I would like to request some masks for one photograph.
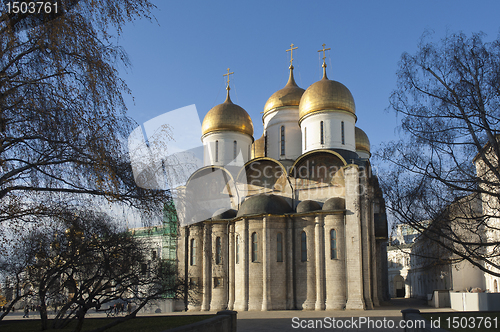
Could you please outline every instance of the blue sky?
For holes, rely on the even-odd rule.
[[[166,112],[192,104],[196,105],[201,121],[207,112],[225,99],[224,75],[228,66],[234,74],[231,78],[231,94],[233,102],[243,107],[251,115],[254,125],[254,138],[258,139],[262,133],[261,113],[268,98],[285,85],[288,77],[289,55],[286,51],[293,42],[298,48],[294,53],[295,78],[298,85],[304,89],[321,78],[321,62],[318,51],[323,43],[332,50],[327,53],[328,77],[344,84],[349,88],[355,100],[358,119],[357,125],[367,133],[372,144],[372,152],[381,142],[396,139],[395,130],[398,122],[394,113],[388,110],[390,93],[396,86],[396,71],[402,52],[414,53],[424,31],[433,31],[436,40],[456,31],[462,31],[469,35],[473,32],[485,31],[488,41],[498,38],[500,1],[308,1],[167,1],[151,1],[158,7],[153,13],[157,21],[140,20],[126,26],[117,43],[126,49],[133,66],[121,73],[131,90],[134,100],[127,98],[128,114],[140,124]]]

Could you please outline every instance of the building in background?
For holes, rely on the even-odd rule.
[[[133,236],[145,242],[150,249],[149,258],[150,263],[156,260],[165,260],[177,267],[177,252],[178,230],[178,222],[173,203],[169,202],[165,206],[163,214],[163,224],[157,226],[134,228],[128,230]],[[176,293],[172,292],[165,294],[163,299],[151,301],[140,311],[148,313],[169,312],[174,311],[174,300]],[[177,282],[175,275],[169,275],[167,282],[173,283]]]

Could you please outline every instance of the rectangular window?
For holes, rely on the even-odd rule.
[[[337,230],[333,229],[330,231],[331,249],[331,259],[337,259],[337,246],[336,231]]]
[[[218,162],[218,152],[219,146],[218,142],[219,144],[218,139],[215,143],[215,162]]]
[[[222,251],[221,243],[221,239],[222,238],[218,237],[216,239],[216,264],[221,264],[221,256],[222,254],[221,249]]]
[[[235,253],[235,258],[236,264],[239,264],[239,253],[240,243],[240,239],[239,235],[236,236]]]
[[[343,146],[345,143],[345,138],[344,127],[344,123],[342,120],[341,125],[341,140]]]
[[[222,284],[222,278],[220,277],[215,277],[214,280],[214,288],[220,287]]]
[[[264,135],[264,156],[267,157],[267,132]]]
[[[281,126],[280,133],[280,144],[280,155],[284,156],[285,154],[285,127],[283,126]]]
[[[156,260],[157,256],[157,252],[156,249],[153,249],[152,252],[152,260]]]
[[[324,144],[324,124],[322,120],[320,123],[320,138],[321,144]]]
[[[278,233],[277,236],[277,262],[283,262],[283,246],[282,237],[282,233]]]
[[[196,265],[196,258],[197,252],[196,254],[197,248],[197,244],[195,239],[191,239],[190,248],[191,246],[190,255],[190,264],[191,266]]]
[[[252,243],[252,254],[251,256],[252,262],[257,262],[258,256],[258,249],[257,234],[254,232],[251,237]]]

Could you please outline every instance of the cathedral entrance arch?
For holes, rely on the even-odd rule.
[[[395,293],[396,297],[405,297],[405,282],[404,278],[400,275],[394,277],[394,285]]]

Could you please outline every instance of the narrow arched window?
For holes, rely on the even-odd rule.
[[[301,234],[301,261],[303,262],[307,261],[307,236],[304,230]]]
[[[190,244],[190,264],[191,266],[196,265],[197,246],[196,240],[195,239],[191,239]]]
[[[248,160],[252,159],[251,158],[251,145],[249,145],[248,148]]]
[[[238,141],[234,140],[233,145],[233,159],[236,159],[237,155],[237,142]]]
[[[283,262],[283,248],[282,233],[277,233],[277,262]]]
[[[341,140],[343,146],[345,143],[345,138],[344,127],[344,123],[342,120],[341,125]]]
[[[222,238],[218,237],[216,239],[216,264],[221,264],[221,258],[222,254],[221,249],[222,251],[221,244],[221,239]]]
[[[280,155],[285,155],[285,127],[283,126],[281,126],[280,133]]]
[[[324,123],[322,120],[320,123],[320,138],[321,144],[324,144]]]
[[[304,149],[307,149],[307,129],[305,126],[304,131]]]
[[[267,157],[267,148],[268,144],[267,131],[264,135],[264,156]]]
[[[331,255],[331,259],[337,259],[337,234],[335,229],[331,229],[330,234],[330,243]]]
[[[239,264],[239,257],[240,243],[240,239],[239,235],[236,236],[235,253],[235,258],[236,264]]]
[[[218,156],[219,144],[218,140],[216,140],[215,145],[215,162],[218,162]]]
[[[254,232],[251,237],[252,243],[252,252],[251,256],[252,262],[256,262],[258,258],[258,249],[257,234],[258,233]]]

